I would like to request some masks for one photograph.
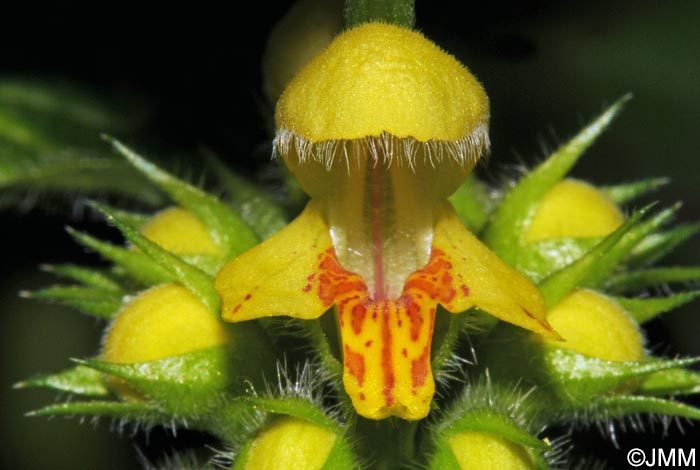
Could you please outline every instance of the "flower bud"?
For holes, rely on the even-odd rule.
[[[141,228],[142,234],[152,241],[156,243],[164,249],[176,254],[196,254],[215,255],[220,254],[220,249],[201,220],[189,210],[179,207],[172,207],[162,211],[157,214]]]
[[[532,450],[522,445],[492,434],[481,432],[464,432],[451,436],[448,440],[450,448],[461,469],[506,470],[528,470],[537,468],[532,454]]]
[[[644,357],[643,338],[637,325],[627,312],[611,299],[597,292],[586,289],[578,289],[569,294],[548,312],[547,318],[550,323],[564,338],[564,342],[550,342],[555,346],[572,350],[590,357],[613,361],[638,361]]]
[[[355,468],[354,459],[347,444],[342,437],[330,429],[308,421],[293,417],[286,416],[275,419],[244,447],[242,452],[237,457],[232,469],[239,470],[255,470],[259,469],[274,470],[290,470],[299,469],[310,470],[333,469],[350,469]]]
[[[526,236],[526,241],[531,242],[554,238],[581,238],[602,237],[611,233],[619,227],[624,220],[624,216],[618,207],[605,195],[595,187],[585,182],[573,179],[565,179],[558,183],[548,192],[540,203],[532,220]]]
[[[297,73],[314,57],[323,50],[342,29],[343,23],[342,9],[344,5],[338,0],[300,0],[292,5],[289,10],[272,29],[269,36],[262,60],[263,86],[263,91],[269,103],[274,104],[282,93],[284,89]]]

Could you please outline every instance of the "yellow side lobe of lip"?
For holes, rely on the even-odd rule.
[[[502,320],[532,331],[550,339],[561,340],[560,335],[546,322],[546,307],[541,294],[537,288],[522,275],[503,261],[463,226],[451,205],[445,201],[442,207],[434,232],[433,249],[444,253],[444,258],[450,265],[449,271],[456,294],[451,301],[441,304],[449,311],[455,313],[476,307]]]

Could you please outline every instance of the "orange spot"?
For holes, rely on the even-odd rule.
[[[236,314],[240,309],[242,306],[243,305],[239,304],[235,306],[232,312],[232,313]]]
[[[414,388],[422,387],[425,383],[428,374],[429,368],[428,360],[429,352],[429,344],[424,349],[422,355],[417,359],[412,361],[411,366],[411,373],[413,385]]]
[[[470,295],[470,291],[469,287],[463,284],[460,287],[462,291],[462,292],[465,296],[469,296]]]
[[[345,366],[350,374],[354,376],[357,380],[358,385],[361,387],[363,386],[365,374],[365,361],[364,357],[360,354],[353,351],[346,345],[345,348]]]
[[[351,315],[351,322],[353,330],[357,336],[359,335],[362,329],[362,327],[366,314],[366,307],[363,303],[358,303],[352,308]]]
[[[308,284],[301,290],[304,292],[309,292],[311,290],[312,286],[309,284]]]
[[[247,301],[251,299],[252,297],[252,293],[251,295],[250,293],[246,295],[244,299],[244,301]]]

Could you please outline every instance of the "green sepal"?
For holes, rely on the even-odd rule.
[[[435,450],[431,456],[428,468],[435,470],[461,470],[449,443],[449,437],[467,432],[477,432],[492,435],[532,449],[531,453],[536,469],[543,470],[548,468],[544,459],[541,454],[551,449],[549,445],[517,425],[511,418],[490,409],[472,409],[455,420],[450,419],[445,423],[438,425],[433,431]]]
[[[116,418],[125,420],[152,423],[172,423],[172,417],[164,413],[153,404],[144,402],[93,401],[74,401],[70,402],[50,405],[40,409],[27,413],[27,416],[33,417],[64,416],[90,416],[95,417],[100,416]]]
[[[479,233],[484,227],[493,208],[493,202],[487,193],[488,191],[485,185],[477,179],[473,172],[468,177],[449,198],[449,200],[456,211],[460,219],[469,230],[473,233]]]
[[[544,375],[541,379],[545,387],[550,390],[567,406],[578,410],[602,395],[613,391],[632,379],[643,377],[656,372],[682,367],[698,362],[696,358],[686,359],[635,361],[620,362],[604,360],[585,356],[570,350],[544,346],[543,351],[542,363]]]
[[[619,417],[641,413],[647,413],[686,418],[696,420],[700,419],[700,409],[691,406],[686,404],[670,400],[647,396],[633,396],[621,395],[601,398],[593,403],[592,407],[594,414],[602,414],[604,419],[615,417]]]
[[[112,137],[105,136],[106,140],[110,142],[117,152],[124,156],[131,165],[148,178],[162,190],[172,197],[176,202],[194,213],[204,224],[217,244],[226,251],[226,259],[236,256],[254,246],[258,243],[258,238],[237,212],[229,206],[221,202],[215,197],[187,183],[176,178],[140,156]]]
[[[642,324],[654,318],[659,315],[674,309],[693,300],[700,296],[700,291],[691,291],[665,297],[651,298],[632,298],[614,297],[613,299],[629,313],[637,323]]]
[[[663,178],[650,178],[632,182],[610,186],[597,187],[602,192],[617,205],[620,206],[656,190],[670,182],[669,178],[661,177]]]
[[[98,359],[90,359],[80,362],[85,366],[122,379],[131,387],[155,402],[165,411],[173,415],[183,417],[198,417],[211,412],[216,405],[221,403],[227,388],[232,385],[227,371],[228,363],[226,347],[217,347],[169,357],[154,361],[130,364],[117,364]]]
[[[236,173],[211,152],[206,152],[205,157],[208,165],[213,169],[214,173],[225,189],[232,202],[233,206],[261,240],[264,240],[284,227],[289,222],[281,206],[270,196],[258,186]]]
[[[89,268],[71,264],[54,265],[44,264],[39,267],[42,270],[60,277],[70,279],[86,286],[117,292],[122,292],[122,288],[115,279],[106,273],[94,268]]]
[[[86,247],[91,249],[117,265],[121,268],[132,278],[145,286],[150,286],[174,281],[175,277],[162,267],[155,262],[144,253],[116,246],[93,237],[89,235],[75,230],[70,227],[66,227],[67,231],[77,242]]]
[[[280,398],[270,397],[248,396],[242,396],[235,399],[253,408],[269,413],[286,415],[302,419],[337,433],[342,431],[338,423],[332,419],[320,408],[316,405],[304,399],[296,397],[284,397]]]
[[[173,279],[179,282],[194,294],[213,314],[219,315],[220,299],[214,287],[212,276],[204,272],[198,268],[188,263],[178,256],[164,249],[144,236],[136,229],[110,212],[108,208],[98,203],[92,202],[92,206],[104,213],[108,221],[114,224],[128,240],[139,248],[156,263],[171,275]]]
[[[28,388],[47,388],[62,392],[94,397],[104,397],[110,394],[109,390],[106,386],[103,379],[103,374],[93,369],[81,365],[53,374],[43,374],[35,376],[14,385],[15,389]]]
[[[678,225],[670,230],[651,234],[639,243],[632,252],[628,263],[631,269],[651,265],[671,252],[678,246],[690,238],[696,235],[700,229],[700,223]]]
[[[70,286],[53,286],[35,291],[24,291],[20,293],[22,297],[47,301],[56,303],[75,308],[84,313],[100,318],[110,319],[118,312],[122,305],[123,301],[122,294],[107,289],[92,287]]]
[[[413,28],[415,23],[414,0],[345,0],[345,14],[346,26],[349,28],[368,22],[378,21],[380,22],[394,24],[407,28]]]
[[[601,271],[608,272],[616,266],[615,262],[626,247],[618,248],[620,245],[624,245],[624,239],[626,235],[639,226],[638,222],[650,208],[648,207],[634,213],[614,232],[606,237],[583,257],[564,268],[552,274],[538,284],[548,308],[554,306],[572,290],[579,286],[586,285],[593,279],[601,277]]]
[[[662,371],[655,373],[645,378],[643,382],[637,387],[636,392],[644,395],[659,396],[667,396],[690,395],[700,393],[700,373],[698,372],[679,368]]]
[[[502,201],[495,209],[483,233],[483,241],[505,261],[512,265],[518,265],[518,255],[532,219],[540,202],[550,189],[566,175],[583,153],[609,125],[613,119],[620,111],[625,103],[630,99],[630,95],[625,95],[583,129],[574,137],[556,151],[546,160],[526,175],[511,189],[506,193]]]
[[[664,268],[656,268],[627,272],[616,275],[610,278],[605,286],[607,291],[613,293],[622,293],[642,290],[642,289],[663,284],[676,283],[685,283],[700,280],[700,267],[668,267]]]

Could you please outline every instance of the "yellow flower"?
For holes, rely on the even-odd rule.
[[[141,233],[164,249],[177,254],[197,254],[218,255],[221,251],[205,226],[197,216],[189,210],[179,207],[171,207],[158,213],[141,228]]]
[[[314,319],[336,304],[341,332],[345,388],[359,414],[376,420],[393,415],[412,420],[427,416],[434,391],[430,360],[430,347],[437,304],[456,314],[475,306],[504,320],[552,338],[559,337],[546,322],[544,302],[537,288],[507,265],[464,228],[446,198],[459,186],[488,146],[489,103],[483,88],[464,66],[418,33],[387,24],[370,23],[344,32],[296,76],[277,103],[275,147],[312,199],[299,217],[273,237],[224,266],[215,283],[223,301],[222,314],[230,322],[275,315]]]
[[[624,221],[624,216],[618,207],[607,197],[595,187],[582,181],[571,179],[565,179],[557,184],[548,192],[540,203],[526,235],[526,241],[531,242],[552,238],[576,238],[599,237],[607,236],[618,228]]]
[[[536,464],[530,449],[522,445],[508,440],[504,438],[487,433],[470,431],[453,435],[449,439],[449,445],[461,469],[500,470],[532,470],[536,468]]]
[[[611,361],[638,361],[644,358],[643,338],[636,323],[627,312],[611,299],[597,292],[586,289],[577,289],[569,294],[548,312],[548,320],[557,331],[565,338],[565,342],[557,342],[555,346],[566,348],[588,356]]]
[[[264,469],[269,470],[291,470],[295,469],[320,470],[324,468],[338,437],[335,433],[318,425],[296,418],[284,417],[278,419],[265,429],[244,449],[243,454],[236,461],[235,469],[248,470]]]

